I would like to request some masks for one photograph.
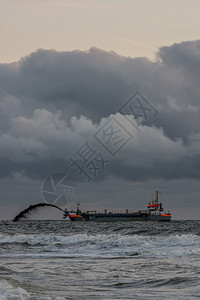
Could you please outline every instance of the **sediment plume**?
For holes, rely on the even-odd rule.
[[[13,222],[16,222],[23,218],[26,218],[26,215],[30,213],[33,210],[39,207],[43,207],[48,206],[56,208],[62,211],[64,211],[64,210],[57,206],[52,204],[44,203],[40,203],[32,205],[31,205],[27,208],[19,213],[13,220]]]

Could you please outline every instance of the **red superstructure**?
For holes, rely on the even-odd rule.
[[[162,203],[159,203],[158,198],[159,191],[157,190],[156,189],[154,199],[150,202],[149,203],[147,206],[149,214],[149,219],[151,220],[155,219],[159,219],[159,221],[163,221],[162,220],[166,221],[170,221],[171,219],[171,214],[168,210],[168,212],[164,212],[162,205]]]

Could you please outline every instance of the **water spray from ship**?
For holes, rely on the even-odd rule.
[[[65,173],[61,172],[56,172],[58,173],[53,173],[47,176],[43,182],[42,184],[41,191],[42,197],[45,202],[35,204],[30,206],[19,213],[13,220],[15,223],[23,218],[27,218],[28,214],[29,214],[34,211],[38,208],[43,207],[52,207],[57,209],[65,213],[65,216],[67,216],[67,210],[64,211],[61,207],[60,207],[54,204],[58,202],[61,206],[63,204],[67,205],[71,202],[72,202],[76,195],[77,191],[76,183],[73,178],[69,175]],[[48,203],[51,202],[52,204]]]
[[[43,203],[37,203],[39,204],[31,205],[27,208],[19,213],[13,220],[13,222],[16,222],[22,219],[22,218],[26,218],[29,213],[30,215],[30,213],[38,208],[48,206],[53,207],[60,210],[64,212],[65,211],[61,208],[53,204]]]

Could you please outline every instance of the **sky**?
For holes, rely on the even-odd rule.
[[[144,209],[147,203],[153,198],[155,189],[161,190],[159,196],[166,210],[171,210],[173,219],[199,219],[200,211],[200,153],[200,90],[199,86],[200,44],[199,1],[164,1],[160,0],[120,1],[45,1],[0,0],[0,36],[1,40],[0,63],[0,219],[12,219],[21,210],[32,204],[44,201],[64,207],[74,208],[78,200],[81,204],[81,208],[89,210],[97,209],[101,211],[106,208],[110,210]],[[62,214],[54,209],[41,209],[31,218],[62,218]]]

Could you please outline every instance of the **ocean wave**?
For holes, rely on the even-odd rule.
[[[4,266],[0,266],[0,273],[5,272],[5,273],[9,273],[13,272],[13,270]]]
[[[30,299],[30,295],[26,290],[21,288],[22,287],[18,287],[13,284],[12,284],[6,280],[0,280],[0,299],[3,300],[13,300],[11,299],[17,300]]]
[[[1,280],[0,278],[0,300],[43,300],[64,300],[67,298],[63,297],[53,297],[53,298],[47,295],[48,296],[43,295],[33,296],[27,291],[23,288],[17,285],[17,283],[11,280],[12,281],[9,281],[5,279]]]
[[[30,256],[44,256],[73,257],[85,256],[86,257],[127,257],[136,256],[167,257],[195,255],[200,255],[200,236],[192,234],[147,236],[137,235],[104,234],[90,235],[84,233],[82,234],[76,234],[67,236],[50,234],[27,234],[5,235],[0,235],[0,243],[3,247],[0,251],[0,256],[25,255]],[[9,248],[10,252],[9,255],[5,252]],[[28,246],[29,248],[29,254],[26,252]],[[5,251],[3,250],[5,246]]]
[[[164,278],[156,279],[142,279],[131,281],[126,282],[126,281],[119,282],[112,284],[106,286],[108,286],[120,289],[127,288],[133,288],[131,287],[138,288],[157,288],[164,287],[164,286],[169,288],[172,287],[177,287],[183,289],[187,289],[188,285],[193,286],[198,286],[199,284],[199,278],[196,277],[192,278],[194,277],[188,278],[190,277],[176,276],[178,277],[167,278],[169,279]]]

